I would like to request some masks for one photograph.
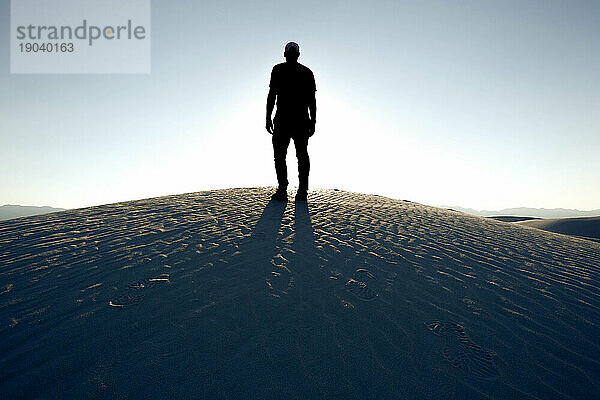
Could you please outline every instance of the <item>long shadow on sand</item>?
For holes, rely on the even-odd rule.
[[[294,207],[294,216],[284,213],[289,204],[285,202],[270,201],[265,208],[248,241],[243,246],[242,252],[250,253],[257,272],[263,273],[263,283],[271,296],[278,298],[286,297],[297,291],[298,276],[312,275],[312,269],[316,267],[317,259],[313,229],[307,202],[297,202],[290,205]]]
[[[251,238],[263,242],[271,242],[275,244],[287,203],[285,202],[271,200],[266,206],[251,234]]]
[[[312,224],[310,218],[309,208],[307,202],[296,202],[294,210],[294,223],[293,225],[295,234],[293,244],[293,246],[298,253],[310,256],[316,256],[316,250],[314,242],[314,233]]]

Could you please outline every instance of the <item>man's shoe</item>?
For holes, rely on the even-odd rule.
[[[282,188],[278,188],[272,195],[271,198],[272,200],[281,201],[287,201],[287,190]]]
[[[295,197],[295,201],[307,201],[307,190],[301,189],[299,189]]]

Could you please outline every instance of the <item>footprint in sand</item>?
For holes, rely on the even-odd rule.
[[[497,378],[499,374],[493,359],[496,354],[493,351],[487,350],[476,344],[470,339],[463,325],[451,322],[442,322],[437,321],[427,324],[427,328],[436,335],[441,337],[444,341],[444,347],[442,354],[447,361],[454,367],[459,369],[474,378],[487,380]]]
[[[114,300],[109,301],[109,305],[115,307],[128,307],[140,303],[146,295],[147,290],[156,287],[156,286],[170,283],[168,274],[162,274],[157,277],[131,283],[127,288],[124,293]]]
[[[375,277],[368,269],[364,268],[360,268],[355,271],[354,275],[355,279],[361,281],[365,282],[374,279]]]
[[[270,261],[273,266],[273,269],[265,281],[271,293],[270,294],[275,297],[280,297],[288,293],[288,290],[295,286],[295,280],[294,276],[287,266],[288,260],[281,254],[279,254]]]
[[[287,294],[289,289],[293,288],[295,284],[295,279],[293,275],[289,272],[285,270],[280,270],[280,272],[276,271],[272,271],[269,277],[265,281],[268,287],[271,292],[270,294],[275,297],[280,297],[283,295]]]
[[[378,295],[376,291],[372,289],[364,282],[353,279],[349,279],[346,284],[346,290],[351,293],[361,300],[367,301],[374,300]]]

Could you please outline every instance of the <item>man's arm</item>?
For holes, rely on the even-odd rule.
[[[309,129],[309,136],[313,135],[315,131],[316,117],[316,99],[313,91],[313,95],[312,97],[309,101],[309,107],[310,117],[311,123]]]
[[[316,117],[316,96],[315,98],[316,86],[314,76],[311,70],[310,73],[310,92],[309,97],[310,95],[309,102],[310,121],[309,132],[309,137],[315,133]]]
[[[271,134],[273,134],[273,126],[271,118],[272,112],[274,108],[276,96],[275,91],[271,88],[270,88],[267,99],[266,112],[266,130]]]

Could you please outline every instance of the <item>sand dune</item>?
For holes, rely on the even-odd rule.
[[[376,196],[330,190],[310,192],[308,204],[268,202],[269,188],[210,191],[126,202],[0,222],[0,392],[7,398],[85,398],[360,399],[593,399],[600,393],[600,244],[594,242],[413,203]]]
[[[575,236],[600,241],[600,217],[581,217],[579,218],[567,218],[555,219],[533,220],[519,222],[519,224],[544,230],[552,232]]]
[[[585,210],[557,208],[551,209],[541,208],[521,207],[509,208],[498,210],[477,210],[470,208],[466,208],[458,206],[440,206],[440,207],[454,210],[469,214],[486,217],[499,216],[518,216],[538,218],[546,218],[550,219],[555,218],[564,218],[587,217],[600,215],[600,209]]]
[[[508,222],[517,222],[530,220],[535,219],[540,219],[536,217],[511,216],[489,216],[491,217],[486,217],[492,219],[499,221]]]

